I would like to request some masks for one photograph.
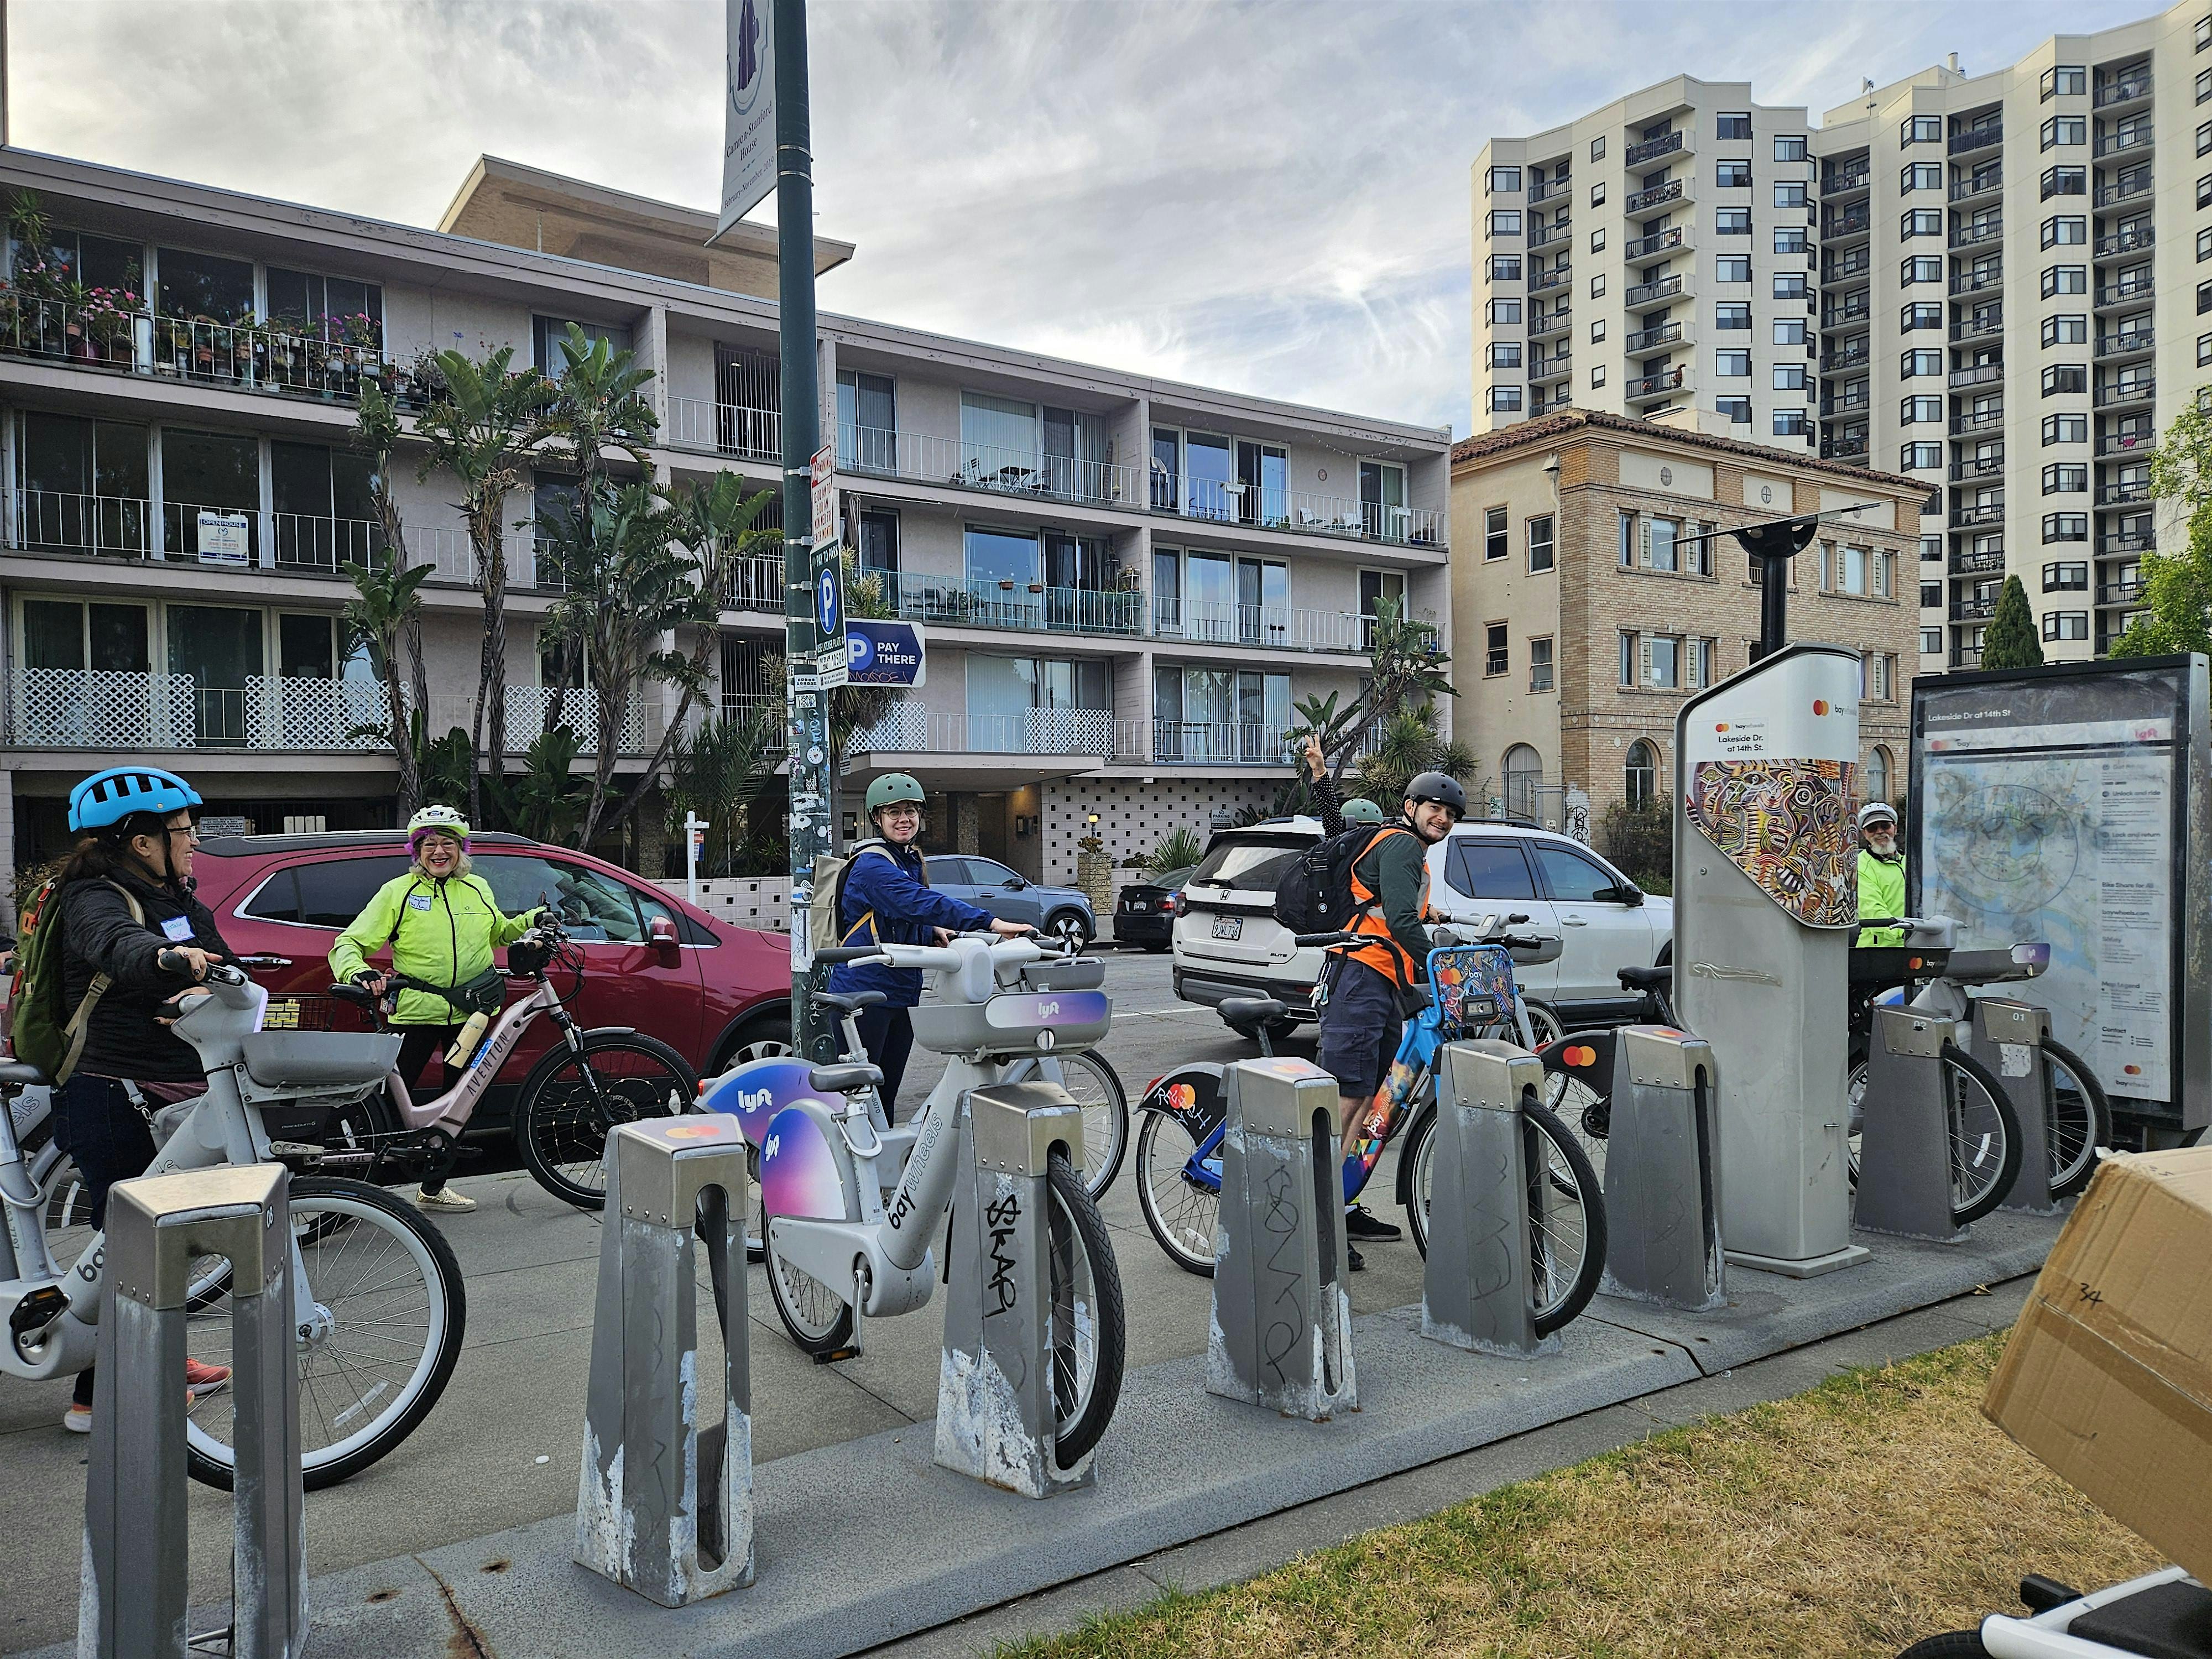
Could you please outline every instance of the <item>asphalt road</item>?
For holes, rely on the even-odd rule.
[[[574,1509],[600,1231],[599,1216],[571,1210],[519,1171],[472,1175],[455,1183],[479,1201],[477,1212],[439,1220],[463,1266],[468,1298],[465,1346],[442,1401],[402,1447],[349,1483],[307,1496],[307,1564],[315,1573],[428,1548]],[[861,1358],[820,1367],[793,1347],[778,1323],[760,1268],[749,1273],[755,1452],[760,1462],[934,1417],[943,1301],[902,1318],[868,1323]],[[66,1639],[76,1628],[87,1442],[59,1428],[70,1384],[0,1385],[0,1499],[10,1521],[0,1532],[0,1644],[10,1652]],[[1116,1017],[1103,1049],[1133,1098],[1149,1079],[1188,1060],[1241,1059],[1255,1052],[1210,1012],[1175,1000],[1167,957],[1109,952],[1107,984]],[[1127,1162],[1103,1201],[1128,1305],[1128,1367],[1203,1351],[1210,1306],[1210,1282],[1174,1267],[1144,1227]],[[193,1601],[228,1595],[230,1521],[228,1494],[191,1487]],[[1408,1242],[1367,1249],[1368,1270],[1351,1280],[1356,1311],[1380,1311],[1419,1298],[1420,1258]],[[941,1059],[917,1052],[908,1077],[900,1114],[918,1105],[943,1069]],[[1385,1167],[1370,1190],[1387,1195],[1395,1169]],[[1310,1054],[1310,1036],[1292,1039],[1289,1052]],[[199,1409],[225,1409],[224,1395]]]

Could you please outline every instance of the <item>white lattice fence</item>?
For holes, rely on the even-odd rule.
[[[14,741],[23,746],[187,749],[195,745],[195,697],[191,677],[76,669],[17,669],[13,684]]]
[[[380,734],[350,735],[362,726],[383,727],[387,718],[383,688],[374,681],[300,678],[249,677],[246,682],[249,746],[262,749],[375,750],[384,746]]]
[[[865,732],[855,734],[848,746],[855,752],[878,750],[895,752],[918,752],[926,750],[927,743],[927,712],[921,703],[902,699],[893,703]]]

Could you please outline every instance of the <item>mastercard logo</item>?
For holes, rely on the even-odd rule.
[[[717,1126],[701,1124],[697,1125],[670,1125],[662,1130],[664,1138],[671,1139],[696,1139],[716,1138],[721,1133]]]
[[[1562,1060],[1569,1067],[1582,1067],[1594,1065],[1598,1058],[1595,1048],[1586,1045],[1570,1045],[1562,1051]]]
[[[2141,1069],[2138,1066],[2132,1064],[2128,1064],[2122,1068],[2126,1075],[2132,1076],[2141,1075]]]
[[[1813,713],[1817,716],[1824,716],[1832,712],[1830,704],[1825,700],[1815,699],[1812,705]]]
[[[1715,728],[1716,733],[1724,733],[1730,729],[1729,725],[1724,722],[1716,724]]]

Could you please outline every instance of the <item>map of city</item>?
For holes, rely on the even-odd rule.
[[[1853,818],[1857,768],[1853,763],[1825,760],[1701,761],[1695,769],[1687,805],[1689,821],[1784,911],[1809,926],[1829,927],[1851,927],[1857,920],[1856,860]]]

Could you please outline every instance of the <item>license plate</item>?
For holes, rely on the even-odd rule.
[[[1236,915],[1216,915],[1212,921],[1212,937],[1217,939],[1235,940],[1241,939],[1243,917]]]
[[[1129,907],[1132,913],[1145,913],[1148,911],[1150,907],[1147,902],[1142,901],[1132,901]]]

